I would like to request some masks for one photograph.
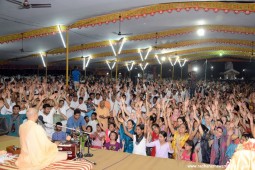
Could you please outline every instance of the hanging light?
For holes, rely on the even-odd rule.
[[[131,66],[129,68],[129,63],[126,63],[127,70],[130,71],[133,69],[134,62],[135,61],[131,62]]]
[[[126,41],[126,38],[122,38],[120,47],[118,53],[119,55],[121,53],[123,46]]]
[[[152,47],[149,47],[147,50],[146,56],[145,56],[144,60],[146,60],[148,56],[152,49]]]
[[[155,55],[156,58],[159,64],[161,65],[161,63],[158,57],[158,55]]]
[[[183,63],[181,63],[181,59],[178,60],[180,67],[183,67],[185,64],[187,60],[185,59],[183,59]]]
[[[115,57],[116,55],[116,53],[112,43],[110,39],[109,41],[110,45],[114,54]]]
[[[143,65],[141,63],[139,64],[142,70],[144,71],[148,65],[148,64],[147,62],[143,68]]]
[[[86,67],[87,68],[91,58],[91,56],[87,56],[89,57],[83,57],[83,69],[84,71]],[[87,61],[86,62],[86,60],[87,60]]]
[[[138,52],[142,61],[144,61],[143,58],[140,47],[138,50]]]
[[[60,25],[57,25],[58,31],[62,41],[64,48],[66,48],[66,46],[62,33]]]
[[[43,56],[42,52],[40,52],[40,56],[44,67],[46,67],[46,66]]]

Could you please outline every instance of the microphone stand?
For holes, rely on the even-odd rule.
[[[88,143],[88,151],[85,155],[84,153],[84,157],[93,157],[93,155],[94,154],[90,153],[90,135],[88,133],[87,137],[88,135],[88,141],[87,139]]]
[[[74,131],[79,133],[79,135],[77,135],[80,141],[80,145],[78,153],[76,154],[76,158],[72,159],[75,161],[77,160],[79,161],[84,160],[88,162],[94,164],[92,165],[96,165],[96,162],[94,162],[85,158],[84,157],[91,157],[94,155],[90,153],[89,152],[90,142],[87,143],[89,143],[88,146],[88,152],[86,155],[85,153],[83,158],[82,149],[82,138],[81,140],[82,135],[86,134],[88,137],[88,141],[90,141],[90,135],[91,133],[86,132],[82,131],[72,128],[71,128],[64,126],[59,125],[55,125],[42,121],[43,124],[49,124],[53,126],[64,128]]]

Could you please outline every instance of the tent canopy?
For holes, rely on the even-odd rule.
[[[204,1],[164,0],[142,0],[116,1],[110,0],[106,1],[102,0],[92,1],[77,0],[73,1],[67,0],[29,0],[29,3],[50,3],[52,8],[41,8],[19,9],[19,5],[3,0],[0,3],[0,21],[1,25],[0,30],[0,64],[35,65],[42,65],[39,52],[43,52],[43,57],[47,54],[46,65],[65,65],[65,55],[66,50],[63,45],[58,29],[58,24],[66,42],[66,31],[69,36],[69,56],[70,64],[75,65],[82,65],[83,60],[80,56],[91,56],[90,66],[94,65],[107,67],[106,61],[112,61],[116,59],[109,42],[110,39],[117,53],[122,38],[126,39],[121,52],[117,57],[120,64],[124,65],[129,62],[141,63],[141,57],[138,50],[140,47],[142,56],[145,57],[148,50],[151,46],[146,62],[150,64],[157,64],[156,53],[161,62],[170,62],[167,60],[163,61],[162,58],[165,57],[185,59],[189,61],[195,60],[208,59],[220,60],[224,59],[239,60],[249,60],[253,59],[253,50],[255,35],[255,3],[223,2]],[[119,20],[121,20],[121,33],[132,33],[132,35],[117,35],[112,32],[119,33]],[[204,30],[204,36],[198,36],[198,30],[203,33]],[[24,52],[19,51],[22,47],[22,38]]]

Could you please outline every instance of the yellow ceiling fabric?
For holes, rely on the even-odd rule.
[[[65,26],[61,26],[62,31],[64,31],[68,28],[69,29],[86,27],[91,26],[93,27],[97,25],[107,24],[111,22],[116,23],[119,19],[119,15],[121,15],[122,20],[135,18],[137,19],[141,17],[153,16],[158,13],[158,14],[162,14],[166,12],[170,13],[174,10],[178,12],[185,11],[196,10],[194,11],[204,10],[205,12],[210,11],[214,11],[215,13],[220,11],[224,11],[225,13],[232,12],[237,13],[235,14],[242,13],[249,14],[255,11],[255,3],[239,3],[209,2],[177,2],[175,3],[169,3],[157,4],[139,8],[137,8],[125,11],[120,11],[115,13],[109,14],[93,17],[78,21],[66,27]],[[24,32],[23,33],[23,39],[40,37],[54,34],[58,32],[56,26],[47,27]],[[15,34],[0,36],[0,44],[5,43],[21,40],[22,38],[22,33],[17,33]]]

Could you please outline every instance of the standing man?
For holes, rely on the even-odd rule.
[[[79,85],[80,77],[81,74],[80,71],[79,71],[77,66],[75,66],[73,71],[72,72],[72,76],[74,85],[74,89],[77,90]]]

